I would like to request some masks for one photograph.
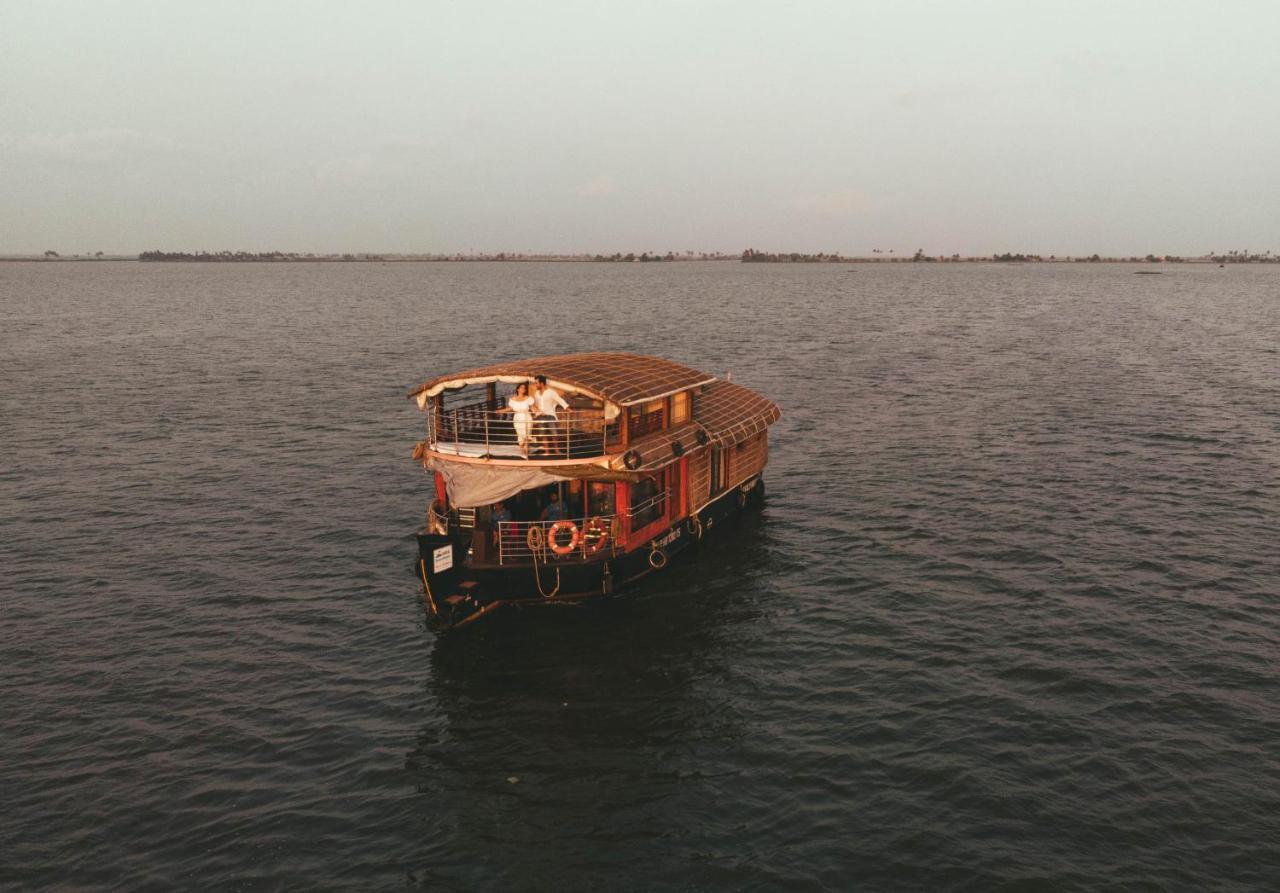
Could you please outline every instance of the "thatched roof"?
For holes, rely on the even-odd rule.
[[[548,356],[491,365],[442,376],[432,379],[413,389],[408,396],[413,397],[426,392],[429,397],[444,390],[490,381],[532,378],[537,375],[544,375],[553,382],[593,393],[619,406],[633,405],[715,381],[714,376],[666,359],[632,354],[599,352]]]
[[[652,471],[670,464],[687,452],[692,452],[707,444],[725,447],[739,443],[766,429],[780,418],[781,412],[776,404],[748,389],[732,382],[716,381],[695,391],[693,417],[691,421],[643,437],[630,446],[639,457],[638,472]],[[623,455],[611,460],[611,467],[618,469],[625,468]]]
[[[695,420],[707,433],[713,443],[723,446],[736,444],[766,429],[781,417],[780,409],[775,403],[749,389],[729,381],[716,381],[694,396],[693,412]]]

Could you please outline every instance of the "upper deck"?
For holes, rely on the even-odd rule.
[[[428,380],[409,393],[427,415],[427,438],[422,445],[423,456],[454,462],[494,465],[555,465],[593,464],[634,470],[680,456],[685,450],[713,442],[726,445],[766,428],[781,415],[776,405],[751,391],[687,366],[660,358],[620,353],[587,353],[549,356],[485,366]],[[559,409],[555,419],[521,419],[508,408],[508,399],[520,383],[532,384],[539,375],[567,401],[569,407]]]
[[[618,416],[612,422],[606,421],[604,408],[590,405],[558,411],[555,422],[537,419],[530,423],[528,457],[522,451],[513,412],[503,412],[505,398],[485,396],[477,400],[451,403],[444,401],[427,412],[428,435],[427,448],[436,454],[457,459],[502,463],[508,462],[525,463],[530,460],[541,462],[575,462],[600,458],[621,445],[622,426]],[[587,402],[577,398],[572,398],[571,406]]]

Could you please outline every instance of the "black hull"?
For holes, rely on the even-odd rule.
[[[508,605],[541,606],[571,603],[610,596],[619,589],[650,574],[661,572],[675,556],[692,549],[732,516],[763,504],[763,480],[757,480],[752,490],[729,489],[696,513],[676,522],[635,549],[589,561],[560,562],[553,560],[515,567],[471,567],[459,562],[459,566],[436,574],[432,559],[449,541],[444,537],[418,533],[419,557],[415,566],[427,608],[429,625],[438,632],[464,626]]]

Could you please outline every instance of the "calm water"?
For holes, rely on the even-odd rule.
[[[1276,889],[1280,871],[1280,269],[1174,267],[1148,277],[1121,266],[760,267],[725,265],[0,265],[0,883],[26,888],[681,890],[724,889]],[[422,423],[405,390],[434,373],[504,358],[587,349],[654,351],[733,378],[778,400],[768,507],[707,553],[608,604],[523,614],[444,640],[428,634],[411,564],[428,488],[408,456]]]

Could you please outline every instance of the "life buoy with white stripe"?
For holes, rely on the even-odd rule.
[[[609,536],[609,526],[599,517],[594,517],[584,523],[583,534],[583,543],[585,552],[589,555],[593,555],[599,552],[607,543]]]
[[[547,543],[552,552],[561,556],[572,553],[577,547],[579,543],[579,529],[572,521],[560,520],[551,525],[547,533]],[[557,534],[565,529],[571,533],[569,541],[565,546],[561,544]]]

